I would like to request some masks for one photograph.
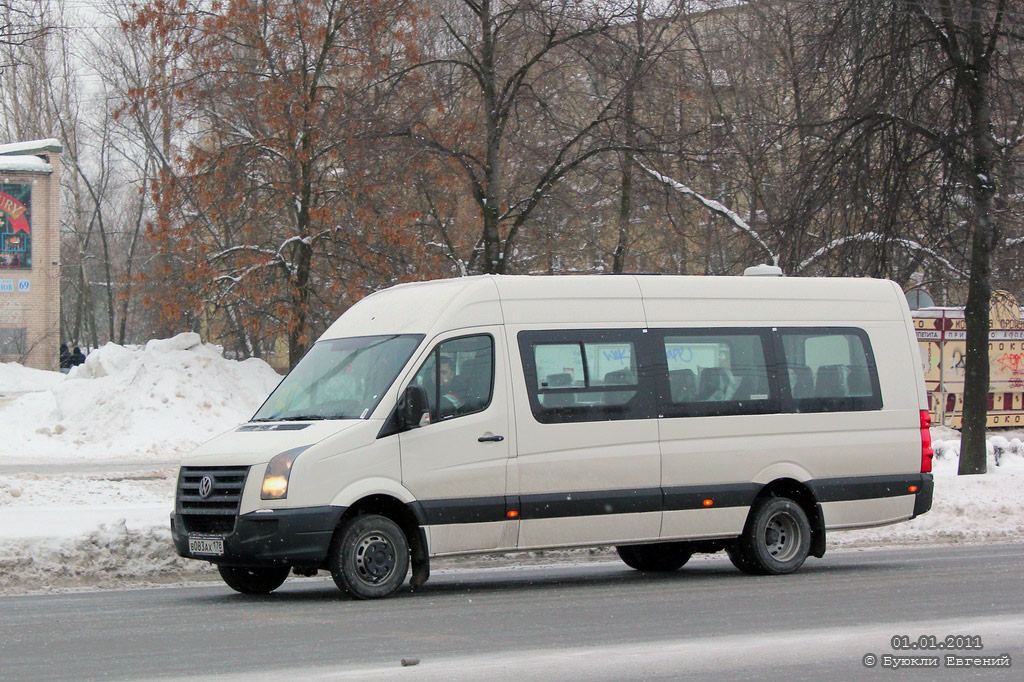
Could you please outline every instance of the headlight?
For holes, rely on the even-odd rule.
[[[294,461],[300,453],[309,447],[305,446],[280,453],[271,459],[266,470],[262,486],[261,500],[274,500],[285,499],[287,496],[290,472]]]

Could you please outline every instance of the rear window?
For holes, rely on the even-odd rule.
[[[837,329],[809,330],[780,330],[785,369],[784,375],[797,412],[854,411],[881,409],[882,403],[877,370],[866,333],[858,329]]]

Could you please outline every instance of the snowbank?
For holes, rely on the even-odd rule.
[[[239,362],[223,358],[220,347],[202,343],[197,333],[183,333],[170,339],[150,341],[143,349],[132,349],[110,343],[90,353],[83,365],[73,368],[65,378],[50,377],[54,374],[4,364],[0,379],[28,392],[0,404],[0,423],[4,423],[4,437],[0,445],[0,464],[20,464],[53,461],[170,461],[181,457],[198,444],[248,419],[281,378],[268,364],[255,358]]]
[[[139,530],[131,530],[122,522],[113,522],[85,535],[74,538],[5,541],[0,556],[0,594],[22,593],[88,587],[122,588],[132,584],[159,584],[218,579],[215,570],[208,563],[182,559],[175,554],[169,528],[156,527]]]
[[[62,373],[35,369],[26,367],[20,364],[11,362],[12,363],[0,363],[0,396],[33,391],[41,391],[48,390],[65,380],[66,376]]]

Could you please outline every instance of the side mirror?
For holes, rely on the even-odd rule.
[[[430,414],[427,393],[422,386],[411,385],[406,388],[400,410],[402,420],[404,428],[418,428],[430,424]]]

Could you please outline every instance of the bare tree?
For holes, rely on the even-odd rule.
[[[450,163],[478,211],[479,221],[470,254],[460,257],[467,271],[498,273],[511,271],[520,232],[529,224],[537,208],[565,178],[590,160],[619,147],[608,144],[606,130],[614,118],[613,105],[621,93],[613,93],[611,98],[599,98],[587,82],[587,74],[575,65],[577,52],[594,49],[587,43],[604,34],[629,13],[626,4],[582,5],[561,0],[460,0],[440,7],[437,36],[424,60],[400,73],[407,78],[427,69],[427,92],[431,95],[404,134],[418,145]]]

